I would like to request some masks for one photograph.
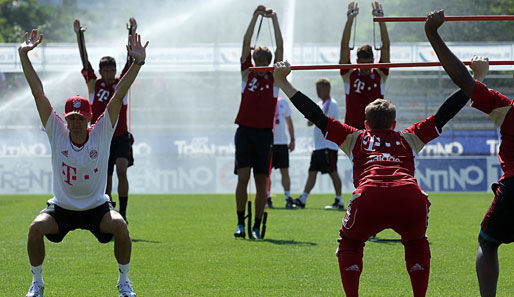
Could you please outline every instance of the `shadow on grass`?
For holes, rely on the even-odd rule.
[[[254,242],[266,242],[279,245],[291,245],[310,246],[316,246],[317,244],[318,243],[310,242],[306,242],[291,240],[282,240],[268,239],[264,239],[262,240],[258,240]]]
[[[161,243],[163,242],[150,240],[138,239],[134,239],[133,237],[132,242],[137,242],[152,243]]]
[[[381,243],[386,244],[401,243],[401,239],[396,239],[378,238],[371,238],[373,239],[369,239],[368,242]]]

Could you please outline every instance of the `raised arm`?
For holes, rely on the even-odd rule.
[[[255,26],[257,20],[259,15],[263,15],[264,14],[266,10],[265,6],[261,5],[259,5],[254,12],[250,23],[244,36],[243,41],[242,51],[241,58],[241,62],[245,61],[247,57],[251,54],[251,38],[252,38]]]
[[[349,43],[351,35],[351,30],[353,22],[355,18],[358,14],[358,4],[352,1],[348,4],[347,19],[343,32],[340,49],[340,57],[339,64],[348,64],[350,61],[350,50]]]
[[[132,17],[129,19],[129,23],[127,25],[128,35],[130,39],[130,36],[135,36],[135,35],[137,28],[137,23],[134,17]],[[121,73],[120,77],[122,77],[128,70],[133,61],[133,59],[127,51],[127,56],[126,63]],[[128,40],[127,44],[130,44],[130,41]]]
[[[274,76],[274,80],[277,85],[289,98],[293,104],[306,118],[317,126],[321,130],[323,134],[325,133],[328,120],[328,118],[319,107],[318,105],[305,95],[299,91],[286,79],[291,70],[288,60],[283,62],[279,62],[275,64]]]
[[[456,115],[467,103],[470,97],[471,96],[466,95],[462,89],[455,92],[446,99],[436,112],[434,116],[436,120],[438,130],[441,132],[444,125]],[[472,62],[470,66],[474,73],[474,78],[480,81],[484,79],[488,72],[489,66],[488,58],[484,57],[473,56],[471,60]]]
[[[379,25],[382,45],[381,50],[381,54],[380,61],[384,63],[390,63],[390,42],[386,24],[386,22],[379,22]],[[376,2],[372,2],[372,15],[375,17],[381,17],[385,16],[383,11],[382,6],[379,2],[375,1]]]
[[[475,85],[475,81],[465,66],[449,49],[437,31],[439,27],[443,24],[445,19],[444,14],[444,10],[438,10],[440,11],[431,12],[428,16],[425,25],[425,30],[427,37],[433,48],[441,64],[454,83],[469,97],[471,97],[473,93]]]
[[[83,71],[89,72],[93,69],[89,69],[89,63],[88,56],[85,43],[84,32],[85,32],[87,28],[83,27],[82,28],[80,22],[77,18],[74,21],[74,30],[76,34],[78,47],[83,67]],[[88,88],[89,90],[93,90],[97,78],[92,75],[88,75],[90,76],[87,78]]]
[[[144,63],[146,58],[146,49],[148,42],[142,47],[140,35],[136,33],[135,35],[129,38],[129,45],[127,45],[127,49],[130,55],[134,60],[130,68],[117,85],[116,90],[108,104],[108,110],[112,125],[114,126],[116,122],[123,102],[123,98],[134,81],[141,67]]]
[[[37,109],[43,126],[45,127],[48,119],[52,111],[52,107],[44,92],[42,83],[39,77],[35,71],[29,58],[28,57],[28,52],[32,50],[43,41],[43,33],[38,37],[38,29],[33,29],[30,35],[26,32],[25,35],[25,41],[19,45],[18,50],[23,71],[32,93],[35,100]]]
[[[271,15],[269,12],[264,15],[266,17],[271,17],[274,29],[275,40],[276,44],[275,57],[275,63],[281,61],[283,61],[284,48],[283,43],[283,39],[280,28],[276,12],[272,11]]]

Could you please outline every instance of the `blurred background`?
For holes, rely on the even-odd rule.
[[[135,164],[128,172],[132,193],[232,193],[235,188],[233,136],[236,128],[234,122],[241,98],[240,55],[243,35],[258,4],[263,4],[277,12],[284,40],[285,56],[293,65],[312,64],[338,64],[341,37],[349,1],[335,0],[309,1],[305,0],[255,1],[223,0],[122,1],[72,0],[39,1],[33,0],[0,0],[0,193],[51,193],[51,174],[48,141],[40,123],[30,90],[21,71],[16,47],[25,38],[23,33],[37,27],[44,36],[43,44],[32,52],[31,59],[42,80],[47,95],[58,113],[63,114],[65,99],[76,94],[87,96],[87,87],[80,73],[82,67],[73,29],[73,19],[79,19],[86,28],[85,38],[91,64],[97,71],[99,58],[108,55],[116,58],[120,73],[126,60],[127,24],[130,17],[136,18],[142,39],[151,41],[147,51],[147,61],[130,92],[130,128],[135,138],[134,148]],[[418,162],[418,178],[425,189],[431,191],[486,191],[490,182],[496,180],[500,173],[496,157],[498,141],[494,126],[487,116],[467,106],[457,117],[446,126],[443,134],[424,149]],[[386,85],[386,99],[391,99],[398,109],[398,128],[403,129],[435,112],[440,103],[456,88],[440,67],[426,68],[393,68]],[[469,60],[473,54],[486,56],[493,60],[514,60],[514,23],[507,21],[491,22],[449,22],[439,31],[452,50],[463,60]],[[400,0],[381,1],[386,16],[425,16],[429,11],[444,8],[447,15],[475,15],[514,14],[514,0],[489,1],[441,0],[418,1]],[[391,44],[391,62],[414,62],[437,61],[423,31],[424,23],[387,23]],[[306,126],[306,120],[290,105],[296,133],[296,149],[291,155],[292,192],[302,192],[312,149],[312,128]],[[337,70],[324,71],[297,71],[292,74],[292,83],[313,99],[317,99],[314,82],[322,76],[332,81],[332,95],[338,102],[341,122],[345,113],[345,97],[342,80]],[[378,25],[372,22],[371,1],[358,1],[360,11],[356,21],[355,48],[365,43],[380,45]],[[512,98],[514,91],[512,66],[494,66],[484,83]],[[251,43],[275,48],[271,22],[264,18],[258,40],[255,33]],[[339,153],[339,171],[343,181],[343,192],[352,192],[351,165],[347,157]],[[317,183],[314,193],[333,193],[330,179],[323,177]],[[273,192],[281,193],[280,174],[273,172]],[[380,51],[375,51],[375,60],[379,59]]]

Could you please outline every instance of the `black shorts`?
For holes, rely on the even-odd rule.
[[[272,162],[272,167],[276,169],[283,168],[289,168],[289,149],[288,145],[284,144],[280,145],[273,145]]]
[[[112,176],[114,171],[114,167],[117,158],[126,158],[129,162],[128,167],[132,166],[134,162],[133,155],[132,145],[134,141],[133,135],[130,132],[125,134],[116,136],[113,136],[111,143],[110,149],[110,153],[108,165],[108,175]]]
[[[82,229],[89,230],[97,239],[101,243],[107,243],[111,241],[113,234],[105,233],[100,232],[100,223],[104,215],[111,210],[116,210],[107,202],[97,207],[84,211],[74,211],[65,209],[54,204],[49,204],[47,208],[42,210],[40,213],[45,213],[51,215],[57,223],[59,230],[59,234],[46,234],[47,239],[53,242],[61,242],[68,232],[77,229]]]
[[[503,180],[493,186],[493,190],[495,193],[495,197],[482,221],[480,235],[487,240],[498,243],[509,243],[514,242],[514,176]]]
[[[271,151],[272,150],[273,134],[271,129],[254,128],[240,125],[236,131],[235,136],[235,168],[234,173],[237,174],[237,170],[241,168],[252,167],[254,174],[264,174],[268,175],[269,171]]]
[[[311,155],[311,159],[310,164],[309,171],[315,171],[323,173],[328,173],[332,172],[337,171],[337,165],[338,151],[329,149],[322,149],[318,150],[314,150]]]

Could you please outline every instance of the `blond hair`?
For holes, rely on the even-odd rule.
[[[396,117],[396,107],[392,104],[390,100],[385,100],[379,98],[370,103],[366,106],[365,111],[366,120],[370,129],[389,129],[393,127]]]

